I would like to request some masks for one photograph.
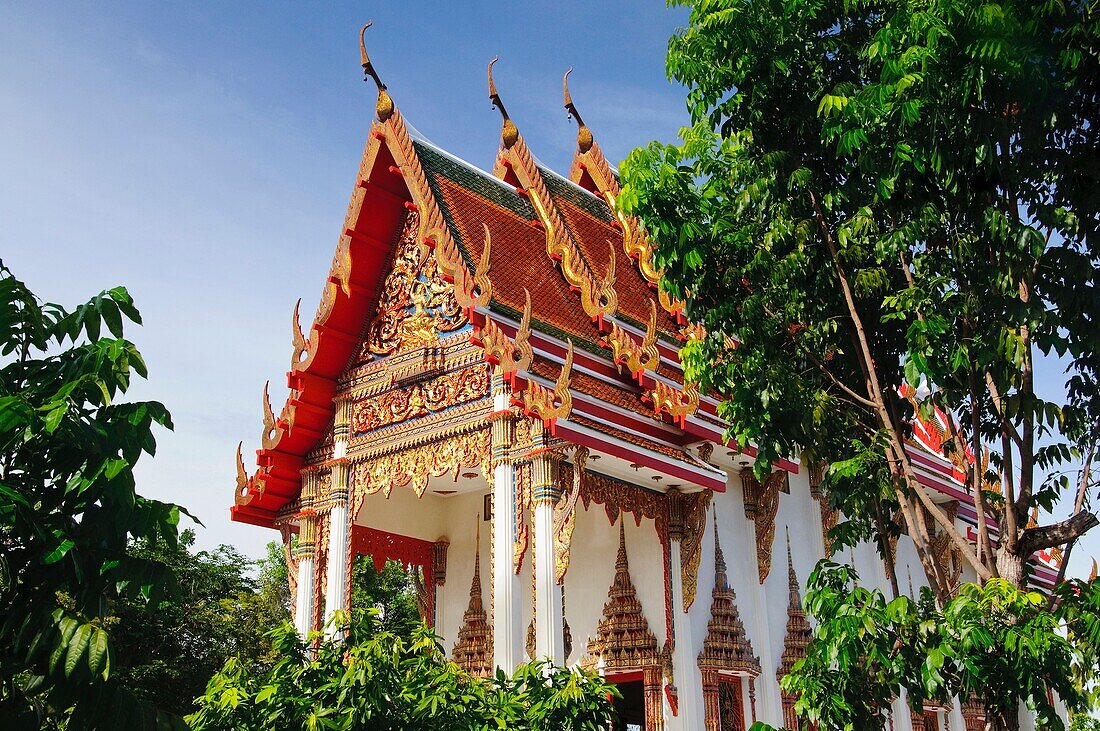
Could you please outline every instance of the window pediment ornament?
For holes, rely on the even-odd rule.
[[[625,524],[622,516],[619,521],[619,545],[616,560],[616,572],[596,632],[596,636],[589,641],[587,650],[590,657],[601,662],[606,673],[621,670],[635,670],[660,666],[661,654],[656,638],[650,629],[630,575],[625,540]]]
[[[759,659],[755,656],[738,611],[735,592],[729,584],[726,564],[719,539],[716,512],[714,510],[715,580],[712,592],[711,617],[708,623],[708,632],[704,642],[704,648],[698,658],[698,666],[705,671],[722,671],[756,677],[761,671]]]

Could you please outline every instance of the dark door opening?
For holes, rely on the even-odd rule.
[[[615,708],[620,719],[614,726],[614,731],[643,731],[645,727],[645,708],[644,685],[641,680],[632,681],[616,682],[616,686],[622,696],[622,699],[615,699]]]

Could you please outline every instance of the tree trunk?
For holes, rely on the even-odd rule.
[[[1004,548],[997,549],[997,567],[999,576],[1013,585],[1019,588],[1024,588],[1025,580],[1025,562],[1024,557],[1016,553],[1008,551]]]

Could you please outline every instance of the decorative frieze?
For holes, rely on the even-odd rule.
[[[636,525],[640,525],[642,517],[657,521],[667,521],[667,514],[664,496],[618,480],[589,472],[583,474],[581,498],[586,511],[591,503],[598,503],[603,505],[609,521],[613,525],[621,513],[632,513]]]
[[[467,403],[487,396],[489,385],[489,365],[481,363],[428,380],[359,401],[352,406],[351,419],[352,432],[357,435],[383,427],[428,415],[462,403]]]
[[[474,431],[378,457],[354,465],[352,473],[352,490],[355,497],[355,515],[367,495],[382,493],[387,499],[393,488],[410,485],[419,497],[423,496],[430,478],[456,472],[464,468],[483,467],[483,472],[487,471],[491,444],[490,430],[483,428]]]

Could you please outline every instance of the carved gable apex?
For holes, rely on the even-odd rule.
[[[378,297],[373,317],[366,331],[359,355],[360,363],[401,351],[432,346],[438,343],[440,336],[460,329],[469,323],[455,296],[454,287],[444,280],[433,249],[417,239],[420,223],[418,210],[408,210],[391,259],[390,268]]]

